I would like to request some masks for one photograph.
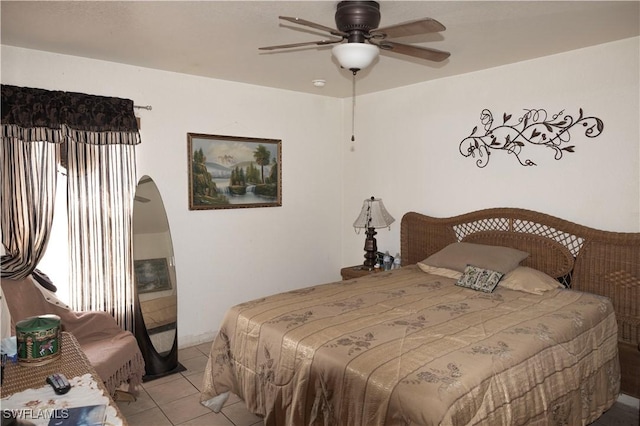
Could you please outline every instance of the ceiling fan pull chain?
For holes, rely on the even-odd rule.
[[[355,140],[355,117],[356,95],[356,71],[353,71],[352,84],[352,132],[351,141],[354,142]],[[353,144],[351,150],[353,151],[354,147],[353,148]]]

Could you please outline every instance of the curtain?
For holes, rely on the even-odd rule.
[[[113,313],[123,328],[133,330],[133,231],[133,206],[136,187],[135,154],[133,145],[110,145],[70,144],[68,155],[68,206],[70,261],[71,305],[78,310],[103,310]],[[117,165],[116,170],[111,165]]]
[[[44,252],[51,226],[55,193],[55,165],[59,157],[60,145],[67,146],[68,174],[68,197],[71,305],[75,310],[105,310],[112,313],[122,328],[133,329],[132,307],[134,283],[132,233],[132,210],[135,188],[135,146],[140,140],[131,100],[67,92],[2,85],[2,146],[0,162],[2,169],[2,241],[8,253],[2,260],[2,276],[21,277],[31,273]]]
[[[56,192],[58,145],[40,141],[26,143],[14,138],[3,138],[0,153],[0,167],[2,167],[2,184],[0,195],[2,240],[6,253],[2,258],[2,278],[20,280],[31,274],[44,254],[53,220],[54,204]]]

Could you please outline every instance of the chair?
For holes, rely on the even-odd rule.
[[[137,386],[141,383],[145,371],[143,358],[135,338],[132,333],[119,327],[112,315],[99,311],[75,312],[57,298],[53,292],[46,289],[36,282],[34,276],[30,275],[21,280],[2,279],[1,285],[7,306],[11,315],[11,332],[15,336],[15,323],[28,317],[47,314],[60,316],[62,329],[73,334],[90,362],[104,382],[111,395],[115,396],[120,385],[126,385],[126,391],[135,395]]]

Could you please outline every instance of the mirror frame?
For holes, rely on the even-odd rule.
[[[163,215],[169,235],[168,239],[169,249],[166,251],[170,254],[172,273],[169,274],[174,277],[173,287],[176,299],[176,318],[174,334],[171,349],[167,352],[159,353],[152,341],[146,326],[141,304],[137,282],[135,286],[134,309],[134,335],[136,338],[145,362],[145,376],[143,376],[143,382],[145,382],[186,370],[178,361],[178,338],[177,303],[177,277],[175,271],[173,246],[166,212],[159,189],[151,177],[144,175],[138,180],[138,188],[143,184],[152,184],[155,188],[153,201],[146,197],[141,197],[136,188],[136,197],[141,199],[136,201],[146,202],[150,201],[158,204],[154,208],[157,213]],[[135,251],[135,225],[136,203],[134,203],[134,224],[132,228],[132,237],[134,241],[134,253]]]

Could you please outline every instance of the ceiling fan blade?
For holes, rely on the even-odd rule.
[[[425,18],[423,19],[406,22],[386,27],[374,29],[370,31],[370,35],[375,38],[396,38],[429,33],[438,32],[446,30],[445,26],[436,20],[429,18]]]
[[[451,56],[449,52],[442,51],[435,49],[411,45],[393,42],[391,41],[385,40],[378,43],[372,43],[384,51],[384,50],[419,58],[439,62],[444,60]]]
[[[319,24],[313,22],[298,18],[292,17],[279,16],[278,18],[286,21],[320,30],[325,31],[333,35],[343,37],[347,37],[348,35],[347,33]]]
[[[259,50],[271,50],[291,48],[307,46],[316,45],[320,46],[325,45],[339,43],[343,41],[342,39],[331,39],[327,40],[322,40],[310,42],[304,42],[282,45],[268,46],[264,47],[260,47]]]

